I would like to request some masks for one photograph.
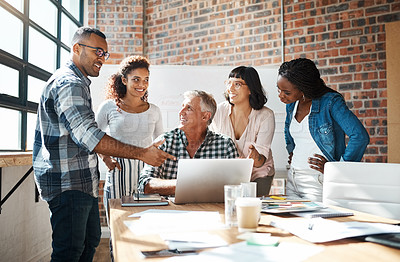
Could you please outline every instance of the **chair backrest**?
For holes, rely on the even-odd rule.
[[[329,162],[325,164],[324,172],[323,195],[323,203],[329,205],[334,205],[393,219],[400,219],[400,164],[380,163],[350,162]]]

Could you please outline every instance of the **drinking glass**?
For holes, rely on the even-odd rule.
[[[237,198],[241,196],[241,185],[225,185],[224,188],[224,192],[225,212],[225,224],[230,227],[238,226],[237,225],[237,218],[236,207],[235,202]]]

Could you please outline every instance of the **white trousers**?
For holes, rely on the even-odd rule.
[[[314,202],[322,202],[323,178],[323,174],[317,171],[311,173],[306,170],[296,170],[291,167],[288,172],[288,177],[286,189],[286,194],[289,199],[308,199]]]

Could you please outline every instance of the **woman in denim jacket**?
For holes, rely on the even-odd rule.
[[[289,198],[303,198],[315,201],[322,201],[322,189],[324,166],[327,161],[360,161],[369,142],[369,135],[359,120],[348,108],[341,94],[326,86],[320,75],[319,71],[311,60],[303,58],[299,58],[284,63],[280,66],[277,84],[280,100],[286,104],[285,138],[288,152],[290,168],[288,173],[287,194]],[[349,137],[346,147],[345,134]]]

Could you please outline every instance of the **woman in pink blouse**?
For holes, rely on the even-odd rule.
[[[227,101],[220,103],[213,121],[210,127],[213,131],[225,134],[232,138],[235,143],[241,157],[254,158],[254,163],[251,180],[257,183],[257,196],[268,195],[275,172],[271,148],[272,141],[275,129],[275,119],[273,111],[264,105],[267,101],[258,73],[253,67],[240,66],[234,69],[230,72],[228,80],[225,81],[226,88],[225,97]]]

